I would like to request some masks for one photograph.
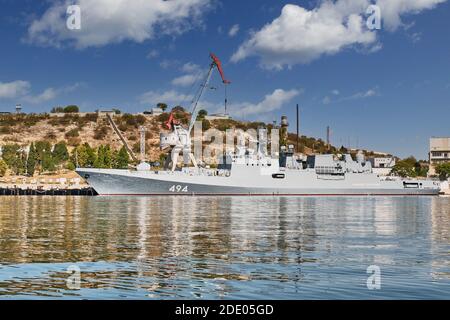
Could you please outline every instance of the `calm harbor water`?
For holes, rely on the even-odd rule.
[[[419,197],[271,198],[251,198],[241,197],[219,198],[167,197],[162,198],[52,197],[0,197],[0,299],[233,299],[450,299],[450,198]],[[372,291],[367,288],[367,267],[377,265],[381,271],[381,289]],[[81,280],[79,290],[68,288],[68,269],[80,269]]]

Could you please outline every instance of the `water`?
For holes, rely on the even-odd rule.
[[[0,299],[272,299],[450,299],[450,198],[421,197],[271,198],[238,197],[216,198],[171,197],[157,198],[53,197],[0,197]],[[377,265],[381,272],[381,289],[369,290],[367,286],[367,267]],[[81,274],[80,290],[75,290],[67,281],[72,275],[67,269],[79,267]]]

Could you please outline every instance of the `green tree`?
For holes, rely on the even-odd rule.
[[[97,156],[95,150],[87,143],[83,143],[85,144],[81,145],[74,149],[72,154],[71,161],[76,165],[80,167],[93,167],[97,159]]]
[[[35,172],[37,163],[38,163],[39,158],[39,154],[38,154],[36,149],[34,143],[31,143],[30,148],[28,155],[27,162],[27,173],[29,176],[33,176]]]
[[[208,114],[209,113],[205,110],[203,109],[199,111],[197,117],[197,121],[204,120],[204,119]]]
[[[417,167],[417,161],[414,157],[410,157],[405,159],[398,161],[392,170],[392,174],[402,177],[416,177],[417,175],[416,169]]]
[[[130,161],[128,153],[125,147],[122,147],[117,154],[117,159],[116,157],[115,164],[117,169],[124,169],[128,168],[129,162]]]
[[[79,113],[79,107],[75,105],[69,105],[64,108],[64,113]]]
[[[52,171],[51,172],[55,170],[54,166],[55,166],[53,159],[52,152],[52,147],[49,141],[38,141],[35,145],[36,152],[38,155],[38,159],[36,167],[39,171],[39,172],[50,171]]]
[[[164,113],[167,108],[169,106],[165,103],[159,103],[158,102],[157,107],[163,110]]]
[[[99,168],[111,168],[112,166],[112,154],[110,146],[108,145],[105,146],[101,145],[98,149],[97,154],[97,158],[94,164],[94,167]]]
[[[56,171],[56,168],[55,161],[51,153],[46,153],[43,155],[42,162],[42,171],[46,172],[52,172]]]
[[[62,141],[58,143],[54,146],[52,154],[56,165],[59,165],[65,162],[69,159],[69,154],[66,143]]]
[[[436,166],[436,172],[439,176],[441,180],[447,180],[450,176],[450,162],[448,162],[446,163],[440,164]]]
[[[8,166],[8,167],[12,169],[14,165],[17,161],[17,159],[20,153],[20,146],[17,144],[7,144],[9,145],[4,145],[2,149],[2,157],[5,162]]]
[[[0,177],[4,177],[6,173],[7,172],[8,166],[4,160],[2,159],[0,159]]]
[[[26,154],[22,151],[20,146],[17,144],[11,144],[3,146],[2,153],[2,157],[4,161],[7,165],[12,171],[16,175],[23,175],[26,171]]]

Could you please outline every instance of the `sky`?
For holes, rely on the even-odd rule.
[[[15,0],[0,0],[0,111],[12,111],[17,103],[22,103],[24,112],[48,112],[52,107],[76,104],[85,112],[116,107],[125,112],[140,112],[151,109],[159,102],[190,107],[192,96],[197,91],[210,63],[209,53],[214,52],[222,61],[226,78],[232,82],[227,86],[228,112],[237,119],[271,122],[286,114],[290,120],[291,131],[295,132],[295,105],[300,104],[300,133],[325,139],[327,125],[331,127],[331,142],[338,146],[356,147],[389,153],[402,157],[413,155],[420,159],[427,159],[430,136],[450,136],[450,0],[362,0],[284,1],[262,0],[231,1],[219,0],[49,0],[45,1]],[[225,88],[216,72],[200,105],[210,113],[224,112]],[[66,12],[70,5],[78,5],[80,9],[79,19],[74,11]]]

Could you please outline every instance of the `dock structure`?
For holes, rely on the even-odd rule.
[[[9,178],[0,178],[0,196],[23,195],[76,195],[91,196],[96,195],[96,192],[83,181],[79,178],[70,179],[64,178],[55,179],[51,178],[46,179],[44,178],[9,177]]]

